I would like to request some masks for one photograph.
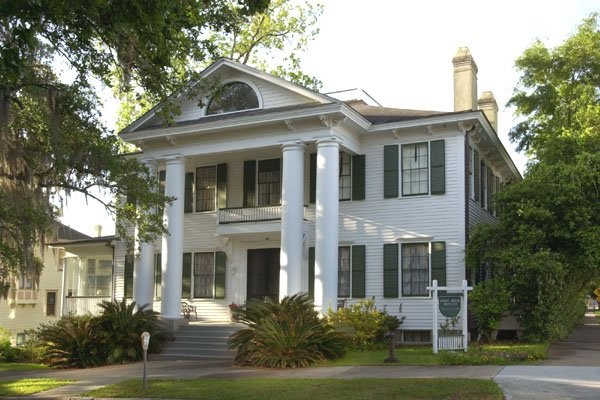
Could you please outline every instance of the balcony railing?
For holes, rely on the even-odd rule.
[[[247,222],[276,221],[281,220],[282,210],[282,205],[271,205],[269,206],[245,207],[218,209],[218,224],[244,223]],[[306,205],[304,208],[304,212],[306,212]]]
[[[111,301],[111,297],[103,296],[83,297],[71,296],[65,298],[64,314],[66,315],[70,314],[79,315],[83,315],[87,314],[98,315],[102,309],[97,305],[105,301]]]
[[[271,206],[264,206],[240,208],[231,208],[219,209],[218,214],[218,224],[240,223],[249,222],[268,221],[281,220],[281,205],[273,205]]]

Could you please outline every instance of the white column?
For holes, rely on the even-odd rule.
[[[139,242],[139,253],[137,253],[137,246],[138,242],[136,242],[136,253],[133,276],[133,299],[140,306],[145,304],[149,305],[148,309],[153,309],[154,275],[154,252],[155,254],[154,242]],[[154,160],[141,160],[148,169],[150,179],[156,179],[156,164]],[[138,231],[136,226],[136,241],[139,241]],[[147,212],[153,213],[154,209]]]
[[[165,195],[175,198],[172,203],[165,206],[164,217],[165,225],[168,231],[168,235],[164,235],[162,241],[162,285],[161,313],[164,318],[171,319],[181,319],[182,273],[183,237],[185,160],[182,155],[174,155],[166,158],[166,172]]]
[[[339,210],[339,139],[334,136],[317,140],[316,208],[315,229],[315,306],[324,314],[331,308],[333,312],[337,310],[338,260],[338,232]]]
[[[303,178],[304,168],[304,151],[305,145],[301,140],[283,143],[282,205],[280,264],[279,298],[298,293],[303,290],[302,275],[303,253],[302,241],[304,182]]]

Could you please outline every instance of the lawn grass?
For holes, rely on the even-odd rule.
[[[456,351],[441,351],[437,355],[433,354],[431,346],[414,346],[397,348],[395,354],[398,361],[393,363],[384,363],[384,359],[388,357],[388,350],[351,350],[345,357],[334,360],[329,360],[322,365],[327,366],[342,366],[361,365],[365,366],[376,365],[416,365],[420,366],[435,365],[501,365],[534,363],[546,357],[548,344],[497,343],[496,344],[474,345],[470,346],[468,352]]]
[[[48,366],[42,364],[26,363],[1,362],[0,363],[0,372],[14,371],[35,370],[39,370],[48,369]]]
[[[52,389],[73,382],[68,380],[50,379],[44,378],[24,379],[4,381],[0,381],[0,398],[22,396],[30,395],[39,392]]]
[[[396,349],[395,354],[399,362],[391,363],[385,363],[384,361],[389,355],[389,350],[350,350],[345,357],[333,360],[329,360],[323,365],[328,366],[340,366],[363,365],[367,366],[374,365],[442,365],[442,361],[439,355],[433,355],[431,346],[412,346],[410,347],[400,347]]]
[[[326,379],[207,379],[181,380],[149,380],[146,391],[142,389],[141,379],[129,380],[86,393],[81,395],[88,397],[174,398],[183,399],[197,399],[201,393],[202,400],[261,400],[265,399],[276,400],[280,399],[291,400],[310,399],[347,400],[358,399],[377,400],[406,399],[446,399],[467,400],[471,399],[498,400],[505,398],[498,386],[492,380],[458,379]]]

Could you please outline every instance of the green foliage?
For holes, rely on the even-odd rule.
[[[264,301],[252,300],[240,308],[240,321],[247,326],[233,335],[230,340],[230,346],[238,351],[234,362],[242,365],[247,365],[269,367],[304,367],[321,360],[339,357],[345,353],[347,346],[347,338],[324,320],[319,318],[312,302],[306,294],[297,294],[282,299],[280,303],[275,303],[267,297]]]
[[[265,9],[248,17],[246,12],[230,2],[228,12],[235,24],[231,29],[208,29],[206,42],[211,50],[201,61],[193,60],[184,52],[178,53],[172,61],[173,67],[170,79],[177,79],[182,87],[190,81],[198,82],[194,74],[202,70],[219,58],[228,58],[251,66],[313,90],[319,90],[323,83],[315,77],[303,73],[301,67],[301,56],[306,50],[309,42],[319,34],[317,23],[323,11],[323,4],[306,1],[303,3],[284,0],[272,0]],[[157,100],[155,96],[131,85],[126,84],[120,71],[115,74],[120,82],[116,82],[114,93],[120,102],[119,115],[117,123],[117,130],[123,129],[153,106]],[[204,82],[197,89],[201,88],[208,92],[215,90],[211,82]],[[196,90],[188,93],[188,97],[195,94]],[[130,85],[132,90],[123,91]]]
[[[119,303],[114,303],[105,301],[100,305],[103,310],[100,316],[85,315],[81,316],[64,316],[55,323],[43,324],[36,330],[31,332],[32,339],[45,346],[44,361],[53,367],[70,368],[83,368],[118,363],[137,361],[142,359],[142,352],[140,334],[145,331],[151,334],[149,353],[160,352],[166,341],[171,339],[170,335],[160,329],[156,312],[140,307],[134,302],[128,305],[124,300]]]
[[[506,289],[511,300],[509,311],[515,315],[523,328],[526,339],[532,341],[556,340],[565,337],[582,316],[585,309],[584,299],[588,282],[600,275],[600,129],[600,98],[597,91],[600,86],[600,32],[597,13],[583,22],[576,33],[555,49],[549,49],[538,41],[515,62],[521,78],[509,104],[515,106],[517,115],[523,120],[511,130],[511,138],[532,157],[524,180],[510,185],[495,198],[502,215],[499,224],[474,230],[467,249],[468,265],[475,266],[487,264],[493,266],[494,279]]]
[[[136,224],[144,242],[164,232],[162,218],[147,211],[164,205],[169,199],[156,193],[156,179],[149,178],[147,169],[134,159],[121,156],[122,143],[99,122],[101,104],[96,93],[102,83],[111,86],[115,68],[127,92],[134,83],[155,101],[164,100],[199,73],[191,68],[184,70],[184,77],[174,73],[177,69],[174,60],[192,65],[204,59],[216,49],[207,39],[206,29],[230,31],[252,14],[264,10],[270,3],[266,0],[242,0],[236,1],[210,0],[199,2],[194,0],[141,2],[92,0],[83,2],[0,1],[0,155],[0,294],[5,294],[9,281],[23,271],[35,282],[39,273],[39,263],[34,256],[34,248],[42,243],[58,213],[56,206],[64,193],[81,192],[89,198],[98,200],[118,218],[117,232],[130,246],[132,242],[127,227]],[[135,197],[139,206],[136,211],[118,200],[126,195]],[[97,188],[118,199],[110,202],[98,198]],[[60,76],[65,68],[72,79],[68,82],[61,80]]]
[[[387,312],[378,310],[372,300],[360,300],[360,301],[345,308],[341,308],[334,312],[330,312],[328,316],[330,320],[335,326],[341,327],[348,327],[352,332],[352,343],[355,348],[370,348],[384,341],[384,335],[389,332],[394,330],[400,326],[404,318],[400,319],[398,317],[387,314]]]
[[[547,344],[542,344],[538,345],[517,345],[477,346],[471,346],[467,352],[449,351],[444,351],[440,353],[441,365],[488,365],[493,364],[498,365],[517,364],[530,363],[544,359],[548,348]]]
[[[102,343],[106,345],[107,353],[106,362],[110,364],[137,361],[143,359],[143,350],[140,344],[140,336],[142,332],[150,332],[150,339],[148,353],[160,353],[164,346],[165,342],[172,339],[171,335],[160,328],[157,312],[147,309],[147,305],[140,307],[134,302],[128,304],[124,298],[121,302],[112,302],[104,301],[99,305],[102,310],[98,323]]]
[[[14,361],[13,353],[11,345],[10,336],[11,338],[10,332],[6,328],[0,327],[0,361]]]
[[[47,347],[44,357],[44,361],[53,367],[76,368],[82,368],[102,365],[103,361],[106,357],[104,351],[100,338],[100,332],[97,325],[98,321],[97,317],[86,315],[84,316],[69,316],[63,317],[54,323],[45,324],[41,324],[36,332],[36,336],[39,341],[45,343]]]
[[[481,283],[475,286],[469,294],[469,305],[478,322],[479,335],[488,341],[492,341],[492,332],[498,329],[503,316],[507,313],[510,305],[509,298],[509,294],[505,287],[503,287],[503,281],[493,279]]]

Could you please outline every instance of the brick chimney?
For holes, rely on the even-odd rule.
[[[454,68],[454,111],[477,110],[477,75],[478,69],[467,47],[460,47],[453,58],[452,61]]]
[[[100,224],[94,226],[96,235],[96,237],[101,237],[102,235],[102,225],[98,225]]]
[[[493,128],[496,133],[498,132],[498,106],[495,97],[491,91],[484,91],[478,101],[479,109],[483,111]]]

